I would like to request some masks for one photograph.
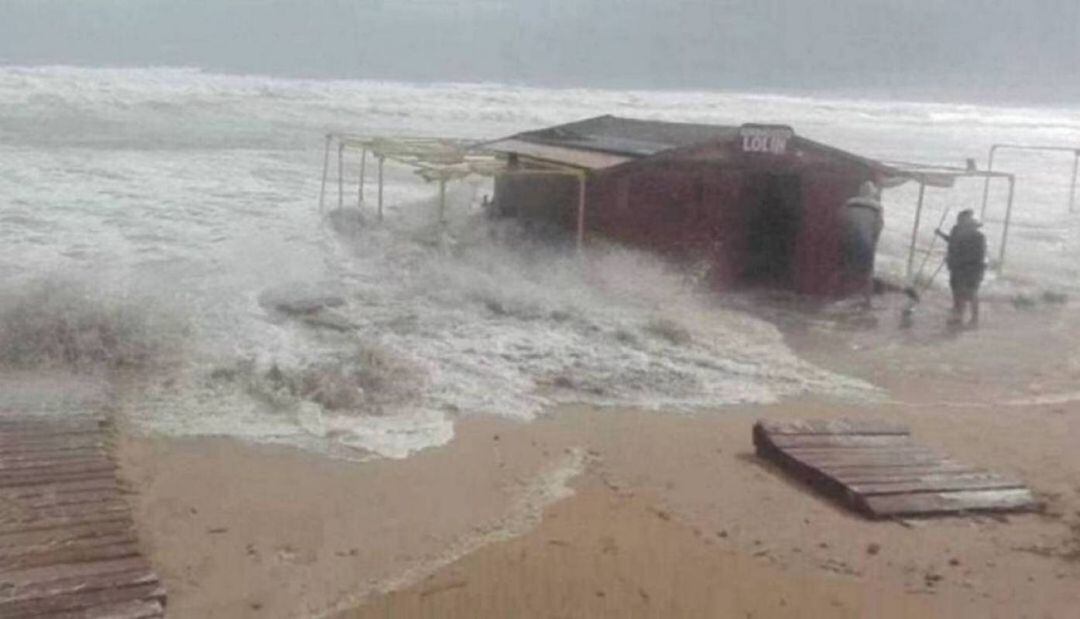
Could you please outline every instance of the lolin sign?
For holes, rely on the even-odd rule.
[[[782,155],[786,153],[788,143],[794,135],[794,131],[789,127],[781,125],[743,125],[740,129],[741,142],[743,152],[750,153],[759,153],[777,155]]]

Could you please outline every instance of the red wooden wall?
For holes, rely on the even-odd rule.
[[[716,164],[689,163],[653,167],[594,177],[589,186],[586,223],[589,233],[634,246],[647,248],[678,259],[695,262],[711,261],[710,278],[717,288],[728,288],[737,283],[748,251],[746,233],[752,211],[759,205],[760,189],[751,182],[753,175],[769,171],[797,174],[801,180],[802,214],[793,252],[791,287],[798,293],[832,296],[852,287],[842,279],[840,255],[842,205],[868,176],[863,169],[834,166],[726,168]]]
[[[852,283],[844,281],[841,267],[842,206],[872,174],[868,167],[854,159],[795,144],[783,155],[741,153],[736,142],[717,142],[693,150],[658,156],[589,175],[586,203],[586,226],[589,237],[600,236],[633,246],[654,250],[679,260],[710,264],[709,277],[719,290],[737,284],[748,255],[747,231],[753,212],[761,203],[760,175],[768,173],[799,175],[803,211],[793,250],[790,287],[801,294],[832,295],[852,289]],[[555,198],[565,192],[539,190],[539,195],[547,201],[549,213],[564,226],[572,229],[577,219],[566,215],[576,212],[576,196]]]

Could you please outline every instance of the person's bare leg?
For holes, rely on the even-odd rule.
[[[973,292],[970,297],[971,311],[971,318],[969,324],[972,327],[977,327],[979,323],[979,301],[977,292]]]

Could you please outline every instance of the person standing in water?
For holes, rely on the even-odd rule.
[[[953,297],[953,307],[949,322],[949,326],[958,326],[962,324],[966,308],[970,304],[971,312],[970,327],[977,327],[979,320],[979,305],[978,292],[984,276],[986,264],[986,238],[980,230],[981,224],[975,219],[973,210],[967,209],[958,214],[956,223],[947,235],[938,230],[937,233],[947,241],[947,250],[946,265],[950,273],[950,286]]]
[[[861,186],[859,195],[848,200],[845,204],[843,216],[844,229],[843,246],[843,264],[849,281],[858,283],[864,306],[869,308],[874,284],[873,279],[876,249],[883,226],[883,209],[880,199],[880,191],[873,181],[866,181]]]

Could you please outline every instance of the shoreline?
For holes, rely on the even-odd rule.
[[[784,329],[795,353],[825,368],[873,381],[892,397],[889,402],[846,402],[808,396],[775,403],[666,414],[616,407],[562,406],[529,423],[489,417],[459,417],[451,443],[404,459],[349,463],[289,448],[260,446],[222,438],[127,437],[120,446],[122,469],[134,488],[140,532],[170,591],[170,615],[177,617],[353,617],[384,616],[505,616],[505,609],[527,608],[531,616],[693,616],[692,610],[712,609],[736,616],[799,616],[809,608],[834,616],[961,616],[1062,616],[1080,600],[1080,484],[1070,472],[1080,468],[1074,437],[1080,436],[1080,402],[994,404],[1004,395],[1058,393],[1080,370],[1070,362],[1074,338],[1049,337],[1037,347],[1042,326],[1025,314],[997,311],[999,323],[950,341],[901,345],[883,328],[845,332]],[[967,463],[1017,475],[1031,485],[1046,506],[1042,513],[873,523],[840,508],[755,457],[749,430],[755,420],[869,416],[910,425],[917,440]],[[646,595],[618,583],[630,573]],[[931,369],[920,374],[907,371],[921,361]],[[1004,354],[1020,347],[1028,352],[1022,357]]]

